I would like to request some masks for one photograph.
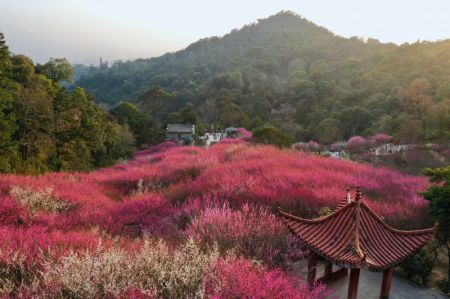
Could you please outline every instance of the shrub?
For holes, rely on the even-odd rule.
[[[172,141],[166,141],[159,144],[148,148],[149,149],[142,150],[137,152],[135,156],[137,158],[144,157],[148,157],[148,155],[166,151],[167,150],[179,146],[178,144]]]
[[[427,144],[426,147],[434,151],[435,151],[439,152],[444,150],[448,147],[444,144],[437,143],[433,143],[431,144]]]
[[[30,228],[20,228],[0,227],[0,294],[14,294],[21,286],[30,286],[35,280],[39,280],[43,269],[44,259],[49,256],[57,258],[71,251],[75,251],[81,249],[94,247],[99,241],[99,237],[88,233],[81,233],[75,232],[63,234],[56,232],[49,232],[43,227],[38,227],[34,226]]]
[[[285,227],[275,215],[271,214],[267,208],[259,207],[255,207],[245,204],[237,211],[230,210],[228,203],[220,207],[210,207],[205,209],[198,218],[194,219],[189,227],[186,231],[187,235],[193,237],[198,240],[203,244],[210,246],[216,242],[223,253],[233,248],[238,253],[246,257],[253,257],[264,261],[271,265],[282,261],[286,252],[288,251],[288,233]]]
[[[140,255],[137,259],[139,276],[144,278],[143,285],[153,286],[157,297],[168,298],[200,298],[204,296],[205,290],[204,278],[211,270],[219,256],[217,248],[213,248],[205,252],[201,251],[199,246],[190,238],[184,245],[168,254],[169,250],[168,246],[161,242],[157,243],[155,248],[148,243],[145,244]]]
[[[436,155],[431,151],[424,149],[412,149],[405,152],[405,158],[406,162],[409,166],[409,168],[414,169],[418,172],[425,168],[432,168],[439,167],[444,165]]]
[[[309,141],[306,145],[307,152],[308,151],[312,152],[316,152],[320,151],[321,147],[317,142],[310,140],[312,141]]]
[[[446,149],[442,151],[441,154],[443,157],[450,160],[450,149]]]
[[[389,135],[382,133],[378,133],[374,135],[370,137],[369,137],[368,141],[370,144],[377,145],[390,142],[391,138]]]
[[[248,143],[246,141],[242,139],[232,138],[225,138],[221,140],[220,139],[219,144],[244,144]]]
[[[212,274],[207,281],[207,294],[212,298],[265,298],[282,299],[286,298],[299,299],[316,299],[325,298],[329,296],[331,292],[321,285],[310,291],[306,284],[301,282],[297,279],[286,275],[278,269],[270,270],[244,259],[238,259],[231,257],[224,259],[219,259]]]
[[[161,196],[151,193],[144,193],[117,204],[112,208],[108,215],[105,215],[105,221],[104,226],[111,234],[119,234],[136,237],[142,235],[162,237],[170,232],[172,224],[171,217],[173,213],[173,209],[170,204],[165,201]]]
[[[437,285],[442,292],[447,295],[450,295],[450,284],[449,280],[445,279],[438,281]]]
[[[238,137],[241,139],[248,142],[251,141],[252,137],[252,132],[249,131],[244,128],[238,128],[237,130],[240,136]]]
[[[47,270],[44,274],[44,280],[48,286],[56,286],[54,292],[58,295],[79,298],[86,298],[103,297],[108,295],[117,296],[133,289],[139,289],[142,293],[160,298],[202,298],[205,293],[205,287],[204,278],[211,270],[218,258],[218,252],[215,248],[203,253],[191,238],[188,241],[175,250],[171,250],[163,241],[153,242],[146,241],[140,250],[133,253],[118,249],[104,250],[101,246],[94,251],[87,251],[82,254],[71,254],[62,258],[57,262],[49,262],[45,265]]]
[[[125,251],[117,249],[104,250],[100,246],[96,251],[92,252],[88,251],[81,255],[77,254],[71,254],[62,258],[57,262],[49,262],[46,266],[46,271],[44,274],[44,280],[47,286],[53,285],[56,289],[56,292],[63,297],[84,298],[105,297],[107,294],[116,296],[131,287],[135,275],[131,257]]]
[[[8,196],[4,197],[0,197],[0,225],[7,225],[20,226],[28,220],[28,213],[21,208],[18,203]]]
[[[53,213],[66,211],[72,208],[75,205],[63,201],[53,197],[53,188],[47,188],[41,191],[34,191],[30,189],[25,189],[21,187],[17,186],[13,186],[10,193],[15,200],[27,207],[28,207],[31,213],[35,213],[39,211],[44,211]]]
[[[417,281],[422,284],[426,285],[434,265],[437,256],[436,249],[436,244],[431,243],[412,255],[408,256],[399,266],[404,270],[406,275],[408,279]]]
[[[364,149],[367,145],[367,140],[364,138],[360,136],[352,136],[347,142],[347,149],[350,151],[360,151]]]
[[[14,253],[8,254],[7,261],[5,261],[3,257],[0,263],[0,294],[12,294],[16,289],[22,285],[26,284],[30,284],[33,278],[33,272],[31,269],[35,267],[26,263],[26,257],[18,251]],[[3,252],[0,255],[5,255]]]
[[[320,144],[312,140],[307,143],[301,142],[300,142],[293,144],[292,148],[295,150],[306,152],[319,152],[321,148]]]
[[[306,144],[308,143],[302,142],[297,142],[292,145],[292,149],[299,151],[306,151]]]

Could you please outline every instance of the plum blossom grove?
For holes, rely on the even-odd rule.
[[[368,204],[391,225],[400,228],[421,228],[429,225],[426,209],[427,204],[416,192],[426,190],[427,180],[422,177],[408,176],[392,170],[345,161],[340,161],[290,150],[281,150],[271,146],[254,146],[241,139],[233,141],[227,140],[208,149],[197,147],[179,147],[172,143],[164,143],[140,152],[131,161],[89,173],[51,173],[40,176],[1,175],[0,183],[0,295],[8,297],[75,297],[157,298],[326,298],[331,292],[322,285],[310,291],[304,282],[289,271],[289,261],[301,257],[305,252],[282,225],[275,213],[277,206],[305,217],[315,217],[323,207],[333,209],[343,197],[346,186],[361,186]]]

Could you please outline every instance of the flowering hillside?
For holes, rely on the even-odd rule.
[[[132,161],[89,173],[52,173],[36,177],[8,175],[0,175],[0,295],[30,297],[49,297],[186,298],[323,298],[329,293],[322,285],[311,291],[296,277],[289,273],[286,261],[304,255],[303,250],[279,221],[274,212],[279,207],[305,217],[313,217],[326,207],[333,209],[344,196],[345,187],[361,185],[367,204],[394,226],[401,228],[415,228],[428,226],[426,203],[417,195],[417,191],[424,190],[427,184],[426,178],[406,176],[394,171],[350,162],[339,161],[287,150],[280,150],[270,146],[251,146],[244,141],[233,143],[226,141],[208,149],[197,147],[178,147],[171,143],[164,143],[141,152]]]

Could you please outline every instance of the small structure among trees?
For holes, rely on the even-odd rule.
[[[404,259],[420,248],[433,237],[434,228],[428,229],[409,231],[398,230],[391,227],[372,211],[362,200],[361,191],[358,186],[355,199],[351,198],[348,187],[346,197],[334,212],[328,215],[314,219],[305,219],[280,211],[281,218],[293,234],[299,237],[311,251],[308,263],[308,284],[312,287],[318,282],[327,282],[346,275],[350,268],[350,276],[348,292],[348,298],[353,299],[357,298],[358,281],[361,268],[371,271],[383,271],[383,277],[380,298],[388,298],[392,279],[393,268]],[[316,267],[319,256],[326,260],[325,276],[316,281]],[[333,272],[333,264],[342,268],[337,271]]]
[[[166,130],[166,140],[171,141],[173,141],[186,144],[192,144],[194,135],[195,133],[195,125],[189,124],[168,124]]]
[[[239,133],[237,128],[233,127],[229,127],[225,129],[225,133],[227,138],[236,138]]]

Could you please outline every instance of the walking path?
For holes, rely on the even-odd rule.
[[[390,299],[446,299],[450,298],[441,294],[435,290],[424,287],[413,283],[405,279],[394,274],[390,292]],[[367,299],[378,299],[381,287],[382,276],[382,272],[372,272],[364,270],[361,270],[360,274],[358,292],[358,298]],[[330,284],[329,288],[333,290],[332,298],[343,299],[347,299],[348,285],[348,280],[349,276],[347,276]],[[307,259],[295,263],[294,272],[299,276],[306,280],[307,274]],[[319,263],[317,269],[317,277],[322,277],[324,267],[323,263]]]
[[[390,299],[440,299],[449,298],[432,289],[426,288],[411,282],[401,277],[394,275],[393,278],[390,293]],[[359,279],[358,298],[369,299],[378,299],[381,286],[382,274],[381,272],[370,272],[365,270],[361,270]],[[329,287],[334,291],[333,294],[336,298],[346,298],[348,289],[348,275],[347,277],[333,283]]]

